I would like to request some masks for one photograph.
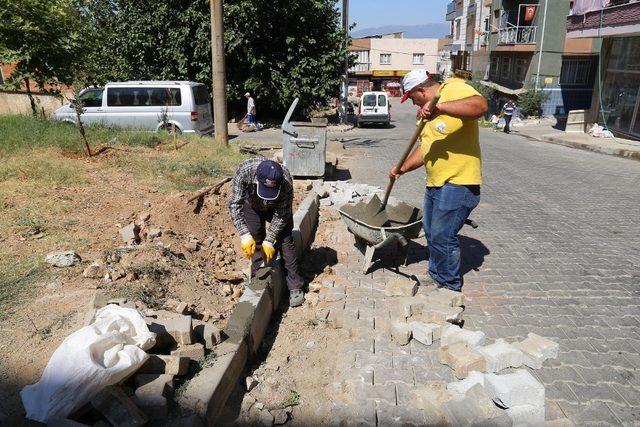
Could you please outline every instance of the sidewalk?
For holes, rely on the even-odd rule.
[[[538,125],[532,125],[518,126],[512,129],[512,134],[536,140],[599,153],[638,160],[640,160],[640,141],[636,141],[620,138],[597,138],[585,133],[568,133],[554,128],[548,124],[540,124]]]

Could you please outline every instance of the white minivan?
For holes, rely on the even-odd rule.
[[[357,126],[360,127],[366,123],[380,123],[389,127],[391,119],[389,99],[387,93],[382,91],[373,91],[371,92],[364,92],[360,99],[359,111],[357,117]]]
[[[168,130],[175,124],[177,132],[192,133],[200,135],[212,133],[214,127],[212,116],[210,99],[206,86],[200,83],[185,81],[126,81],[106,84],[104,88],[98,87],[87,88],[80,92],[79,99],[83,101],[84,111],[81,117],[84,124],[100,124],[120,128],[155,131]],[[53,112],[54,120],[76,123],[76,115],[72,104],[66,104]]]

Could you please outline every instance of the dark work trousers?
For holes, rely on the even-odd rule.
[[[291,215],[284,229],[277,238],[277,242],[271,242],[280,252],[285,266],[286,276],[286,280],[289,290],[300,289],[304,286],[304,281],[299,272],[299,262],[297,253],[292,235],[293,219]],[[261,245],[266,235],[266,222],[270,222],[273,217],[273,211],[260,212],[253,209],[250,203],[245,202],[243,208],[245,219],[250,232],[256,242],[257,247]],[[263,260],[260,252],[257,248],[252,260],[252,273],[259,268]]]
[[[504,130],[502,130],[506,133],[510,133],[510,124],[512,117],[512,115],[505,114],[504,116],[505,122]]]

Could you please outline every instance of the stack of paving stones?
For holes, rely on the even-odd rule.
[[[156,344],[148,351],[149,357],[136,373],[119,384],[106,387],[91,399],[90,403],[74,414],[70,418],[82,424],[95,425],[96,420],[102,419],[115,426],[134,426],[167,422],[176,383],[184,382],[194,373],[212,351],[221,341],[221,332],[217,327],[210,323],[177,312],[148,310],[145,318],[150,331],[156,333]],[[107,301],[126,307],[135,308],[134,304],[124,299]],[[181,310],[179,304],[175,311]]]

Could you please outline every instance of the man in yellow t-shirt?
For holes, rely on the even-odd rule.
[[[401,102],[411,99],[413,104],[421,107],[418,113],[420,119],[429,120],[421,134],[421,145],[412,152],[399,170],[394,166],[389,173],[390,178],[398,179],[401,175],[425,165],[427,174],[423,223],[429,250],[429,275],[440,286],[459,292],[463,284],[460,272],[460,246],[457,235],[470,213],[479,204],[481,179],[481,156],[479,142],[479,131],[477,119],[487,112],[487,102],[475,89],[459,78],[450,78],[441,84],[431,77],[427,70],[419,69],[410,72],[403,79],[404,95]],[[433,107],[429,106],[429,101],[440,92],[439,102]]]

